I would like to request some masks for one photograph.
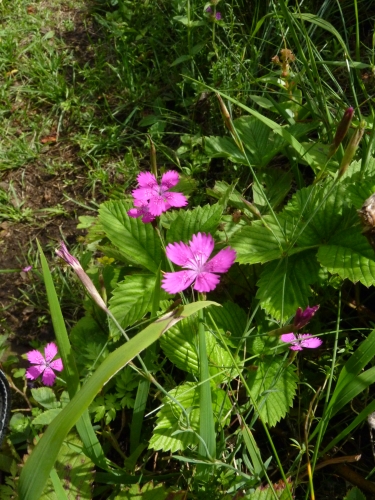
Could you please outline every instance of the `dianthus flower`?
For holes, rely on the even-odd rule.
[[[208,292],[214,290],[221,279],[216,273],[223,273],[227,272],[233,263],[236,257],[236,251],[228,247],[223,249],[215,256],[210,260],[208,260],[214,248],[214,239],[210,234],[198,233],[197,235],[193,235],[187,246],[184,242],[169,244],[166,248],[166,254],[169,260],[187,270],[177,272],[165,273],[163,277],[162,288],[169,293],[174,294],[182,291],[194,283],[193,288],[199,292]]]
[[[44,356],[37,350],[33,350],[27,353],[28,361],[36,366],[29,367],[26,372],[26,378],[33,380],[42,375],[42,381],[44,385],[51,386],[54,384],[56,376],[53,370],[59,371],[63,371],[63,364],[60,358],[53,360],[58,351],[56,344],[52,342],[47,344],[44,350],[45,356]]]
[[[134,218],[142,216],[144,222],[150,222],[154,218],[172,207],[180,208],[187,205],[188,202],[185,196],[181,193],[168,191],[173,187],[179,183],[179,174],[175,171],[166,171],[161,178],[160,186],[155,177],[151,172],[140,173],[137,177],[139,187],[132,192],[135,206],[140,208],[128,210],[128,215]]]
[[[309,334],[300,334],[289,333],[281,335],[280,339],[284,342],[292,344],[289,346],[291,350],[297,351],[303,350],[303,348],[317,348],[322,344],[322,340],[316,337],[314,337]]]

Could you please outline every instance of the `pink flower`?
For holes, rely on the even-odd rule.
[[[162,177],[159,185],[154,175],[150,172],[140,173],[137,177],[139,188],[133,190],[132,194],[134,198],[136,207],[147,207],[147,213],[154,217],[158,216],[172,207],[182,207],[188,204],[186,197],[181,193],[171,192],[168,190],[178,184],[179,180],[179,174],[175,171],[167,171]],[[135,215],[135,212],[129,211],[128,214],[132,217],[141,216],[145,215],[144,211],[140,210],[138,215]]]
[[[53,386],[56,376],[53,370],[62,371],[63,367],[62,361],[60,358],[52,361],[58,351],[56,344],[52,342],[47,344],[44,350],[45,357],[37,350],[33,350],[27,353],[27,357],[29,362],[36,365],[27,369],[26,374],[26,378],[33,380],[37,378],[42,374],[42,382],[48,386]]]
[[[300,307],[297,309],[293,324],[295,329],[299,330],[300,329],[304,327],[312,318],[317,310],[319,309],[319,305],[317,305],[312,307],[308,307],[304,310],[303,311]]]
[[[236,257],[236,252],[229,247],[222,250],[210,260],[208,260],[214,248],[214,239],[210,234],[198,233],[197,235],[193,235],[191,240],[187,246],[184,242],[169,244],[166,248],[166,254],[170,261],[188,270],[169,273],[165,273],[163,279],[162,288],[169,293],[174,294],[182,291],[194,283],[194,289],[200,292],[208,292],[214,290],[219,282],[221,278],[214,273],[223,273],[227,272],[233,263]]]
[[[30,271],[32,268],[32,267],[33,266],[29,265],[25,267],[21,270],[26,273]]]
[[[293,333],[282,334],[280,338],[283,342],[290,343],[290,349],[297,351],[303,350],[303,348],[317,348],[322,344],[322,340],[316,337],[313,337],[309,334],[298,334],[296,335]]]
[[[142,217],[142,221],[143,223],[147,223],[152,222],[155,218],[155,216],[151,215],[149,211],[149,205],[147,202],[143,202],[139,200],[134,200],[134,204],[136,208],[131,209],[127,212],[130,217],[135,218]]]

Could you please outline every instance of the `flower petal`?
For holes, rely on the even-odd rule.
[[[166,254],[169,260],[175,264],[181,266],[186,266],[190,261],[194,261],[194,256],[189,246],[182,242],[168,244],[166,248]]]
[[[214,248],[214,240],[211,234],[199,233],[197,235],[193,235],[191,240],[189,244],[191,250],[194,255],[196,261],[202,265],[206,263],[212,252]]]
[[[137,177],[137,179],[138,183],[141,188],[151,188],[158,187],[158,184],[156,179],[154,175],[150,172],[141,172]]]
[[[51,342],[52,343],[47,344],[44,350],[45,355],[45,359],[47,363],[50,363],[51,361],[57,353],[58,351],[58,349],[55,343]]]
[[[176,171],[170,170],[163,174],[161,180],[161,186],[163,190],[166,190],[171,188],[178,184],[179,180],[179,175]]]
[[[209,292],[215,289],[217,285],[220,281],[220,277],[212,273],[204,272],[200,272],[197,277],[193,288],[199,292]]]
[[[50,368],[46,368],[44,371],[42,378],[42,382],[47,386],[51,386],[54,384],[56,376],[52,369]]]
[[[228,247],[223,249],[215,256],[211,260],[205,264],[204,269],[208,272],[223,273],[227,272],[234,262],[236,257],[236,252],[232,248]]]
[[[63,364],[61,358],[58,358],[50,363],[50,368],[57,371],[62,371],[63,369]]]
[[[181,272],[166,273],[164,274],[162,284],[162,288],[169,293],[172,294],[178,293],[189,287],[193,282],[197,274],[193,271],[179,271]]]
[[[145,188],[141,187],[136,189],[132,191],[132,195],[135,201],[138,201],[146,203],[153,197],[158,195],[159,194],[159,190],[157,184],[156,187],[152,188]]]
[[[154,195],[150,198],[149,203],[149,209],[150,213],[154,216],[158,216],[162,213],[168,210],[168,206],[163,196],[157,195],[158,196]]]
[[[29,351],[26,355],[29,362],[34,364],[43,365],[45,364],[45,360],[42,354],[37,350],[31,350],[33,351]]]
[[[175,207],[179,208],[187,205],[188,201],[186,197],[181,193],[171,192],[167,192],[163,194],[166,201],[170,206],[171,207]]]
[[[26,372],[26,378],[33,380],[38,378],[43,372],[45,368],[46,367],[39,365],[35,365],[37,366],[32,366],[27,369]]]
[[[313,337],[309,334],[300,334],[299,337],[300,341],[300,345],[304,348],[315,348],[319,347],[322,343],[322,339],[315,337]]]
[[[286,343],[290,343],[297,340],[297,339],[294,333],[289,333],[281,335],[280,339],[284,342]]]

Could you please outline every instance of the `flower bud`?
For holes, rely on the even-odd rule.
[[[353,118],[354,112],[353,107],[349,107],[345,112],[337,128],[335,136],[333,142],[330,146],[329,152],[327,157],[330,158],[334,155],[347,133]]]
[[[356,152],[358,146],[363,136],[366,125],[366,121],[361,121],[359,127],[355,131],[352,136],[346,149],[340,165],[340,168],[338,174],[338,180],[343,176],[351,162]]]

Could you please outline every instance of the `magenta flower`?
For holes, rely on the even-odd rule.
[[[175,171],[167,171],[162,177],[159,185],[154,175],[150,172],[140,173],[137,177],[139,187],[132,192],[136,207],[143,207],[143,209],[136,212],[132,209],[128,213],[129,216],[134,217],[145,216],[145,209],[150,214],[147,218],[151,216],[155,217],[166,211],[172,207],[182,207],[188,204],[186,197],[181,193],[171,192],[168,190],[178,184],[179,180],[179,174]]]
[[[297,309],[293,324],[295,329],[299,330],[300,329],[304,327],[312,318],[316,312],[319,308],[319,305],[317,305],[312,307],[308,307],[304,310],[303,311],[300,307]]]
[[[33,380],[38,378],[42,373],[42,382],[47,386],[51,386],[54,384],[56,376],[53,370],[58,371],[63,371],[63,364],[61,358],[53,360],[58,351],[56,344],[52,342],[47,344],[44,350],[45,357],[37,350],[33,350],[27,353],[27,357],[29,362],[36,365],[28,368],[26,372],[26,378]]]
[[[322,344],[322,340],[316,337],[314,337],[309,334],[298,334],[296,335],[293,333],[282,334],[280,338],[284,342],[292,344],[289,346],[291,350],[298,351],[303,350],[303,348],[317,348]]]
[[[134,204],[136,208],[131,209],[127,212],[130,217],[135,218],[142,217],[142,222],[144,223],[148,223],[152,222],[155,218],[155,216],[151,215],[149,211],[149,205],[147,202],[143,202],[139,200],[134,200]]]
[[[30,271],[32,268],[32,267],[33,266],[29,265],[25,267],[21,270],[26,273]]]
[[[194,289],[200,292],[208,292],[214,290],[221,279],[216,273],[223,273],[227,272],[233,263],[236,257],[236,251],[228,247],[223,249],[215,256],[210,260],[208,260],[214,248],[214,239],[210,234],[198,233],[197,235],[193,235],[191,240],[187,246],[184,242],[169,244],[166,248],[166,254],[169,260],[187,270],[169,273],[165,273],[163,277],[162,288],[171,294],[179,293],[194,283]]]
[[[218,21],[222,19],[222,16],[220,12],[218,10],[215,15],[216,20],[218,20]]]

